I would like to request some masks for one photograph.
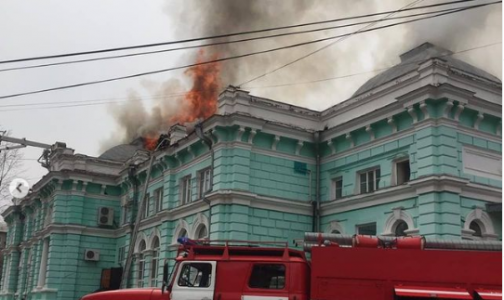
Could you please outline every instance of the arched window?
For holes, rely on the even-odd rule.
[[[480,225],[475,221],[472,221],[469,226],[469,229],[474,231],[474,233],[472,234],[474,237],[478,237],[481,238],[482,236],[482,229]]]
[[[331,234],[341,234],[339,230],[333,230],[332,229]]]
[[[408,224],[404,221],[401,220],[396,223],[394,233],[395,231],[395,236],[399,237],[406,236],[407,236],[407,233],[405,232],[408,228]]]
[[[493,222],[489,214],[478,207],[473,210],[466,216],[462,231],[462,239],[473,240],[483,239],[486,240],[496,240],[498,236],[495,233],[494,229]]]
[[[145,266],[145,259],[144,252],[146,249],[146,245],[145,240],[142,240],[139,245],[138,252],[138,274],[137,285],[138,287],[142,287],[144,286]]]
[[[179,233],[177,238],[186,237],[188,236],[187,231],[188,230],[182,229]]]
[[[203,239],[208,237],[208,231],[206,226],[205,225],[201,225],[196,232],[196,239]]]
[[[151,248],[153,252],[152,253],[151,267],[150,282],[151,280],[150,285],[154,287],[158,285],[158,276],[160,248],[159,238],[156,236],[152,242]]]

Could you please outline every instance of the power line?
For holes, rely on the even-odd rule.
[[[361,72],[339,76],[320,79],[308,81],[281,84],[262,86],[256,86],[246,87],[249,89],[254,89],[273,88],[289,86],[308,84],[317,83],[334,80],[352,77],[355,76],[372,73],[381,71],[385,71],[397,66],[395,65],[390,67],[380,68],[368,71]],[[498,42],[475,47],[454,52],[450,54],[442,55],[436,57],[440,58],[448,56],[452,56],[458,54],[480,49],[497,45],[502,43],[502,41]],[[426,60],[411,61],[413,62],[401,64],[402,67],[407,65],[421,63]]]
[[[224,38],[242,35],[260,33],[271,31],[281,30],[328,23],[363,18],[377,16],[391,13],[392,11],[388,11],[386,12],[382,12],[356,16],[333,19],[329,20],[305,23],[286,26],[263,29],[216,35],[203,37],[186,39],[182,40],[156,43],[120,47],[78,52],[54,55],[42,56],[16,59],[0,61],[0,64],[21,62],[46,59],[50,59],[67,57],[85,55],[102,53],[135,49],[171,45],[175,44],[186,43],[204,40]],[[478,0],[457,0],[459,1],[454,1],[416,7],[417,8],[404,9],[403,11],[415,10],[434,7],[442,6],[475,1]]]
[[[264,73],[260,75],[254,77],[239,84],[239,87],[252,82],[263,77],[265,77],[280,70],[296,63],[328,48],[339,42],[344,40],[354,35],[364,31],[368,28],[372,28],[375,25],[393,15],[398,13],[407,8],[420,2],[424,0],[417,0],[387,15],[381,19],[373,22],[354,32],[349,35],[342,37],[328,44],[308,53],[301,56],[294,60],[280,66]]]
[[[474,7],[469,8],[464,8],[431,16],[424,17],[406,21],[394,23],[361,31],[357,33],[350,33],[329,37],[319,39],[275,48],[233,56],[207,61],[169,68],[145,72],[99,80],[68,85],[20,93],[8,95],[0,96],[0,100],[5,99],[53,91],[73,88],[97,84],[110,82],[143,76],[156,74],[203,65],[227,61],[259,55],[303,46],[321,42],[338,38],[345,36],[374,31],[400,25],[447,15],[470,9],[474,9]],[[480,7],[500,3],[503,1],[497,1],[477,6]]]
[[[333,77],[326,78],[309,81],[288,83],[283,84],[260,86],[256,86],[248,87],[248,89],[278,88],[279,87],[291,86],[317,83],[335,80],[351,77],[381,71],[385,71],[397,66],[398,65],[387,67],[356,73]],[[13,111],[21,111],[30,110],[45,109],[62,108],[75,107],[79,107],[84,106],[80,104],[72,105],[73,101],[71,102],[54,102],[52,103],[64,104],[68,104],[70,105],[65,105],[49,107],[39,107],[24,109],[14,109],[0,110],[0,112]],[[448,54],[437,56],[437,58],[441,58],[455,55],[488,47],[494,46],[502,43],[503,42],[496,42],[494,43],[488,44],[474,47],[458,51]],[[402,66],[421,63],[426,60],[418,60],[407,63],[402,64]],[[92,104],[93,105],[101,105],[106,104],[117,103],[121,101],[109,101],[107,102],[103,102]],[[82,102],[86,101],[90,102],[95,101],[103,101],[107,99],[100,99],[98,100],[82,100]],[[111,99],[128,99],[126,98],[108,98]],[[24,104],[14,105],[15,106],[24,106]],[[35,103],[31,103],[28,105],[38,105]],[[172,98],[170,97],[158,97],[161,98]],[[1,107],[5,107],[10,105],[0,106]],[[137,101],[143,101],[143,97],[142,99]],[[42,103],[38,104],[41,105]]]
[[[342,25],[292,32],[276,34],[272,35],[241,39],[237,40],[217,42],[197,45],[188,46],[173,48],[142,52],[118,55],[92,58],[59,62],[40,64],[27,66],[15,67],[0,69],[0,72],[2,72],[47,67],[72,64],[114,59],[163,53],[176,51],[223,45],[247,42],[265,39],[281,37],[293,35],[312,33],[317,32],[337,29],[376,22],[372,20],[370,21],[366,21],[346,24]],[[389,18],[386,20],[391,20],[402,19],[426,15],[434,14],[442,12],[453,11],[462,7],[457,7],[455,8],[451,8],[439,10]],[[472,6],[464,6],[467,7],[477,7],[477,5]]]

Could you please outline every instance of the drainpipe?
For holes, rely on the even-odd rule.
[[[203,130],[202,123],[198,123],[195,127],[196,134],[207,146],[209,148],[211,160],[209,190],[205,192],[203,196],[203,200],[209,207],[209,214],[208,221],[209,219],[208,237],[210,237],[211,231],[211,224],[212,224],[211,220],[212,216],[210,200],[206,196],[207,194],[212,192],[213,190],[214,165],[214,158],[213,139],[214,135],[212,130],[209,131],[209,133],[212,138],[210,138],[204,134]]]
[[[313,221],[314,232],[320,232],[320,200],[321,202],[320,195],[320,151],[319,147],[320,139],[320,131],[318,131],[314,133],[315,150],[316,160],[316,167],[315,174],[316,186],[314,206],[313,208],[314,210],[314,219]]]

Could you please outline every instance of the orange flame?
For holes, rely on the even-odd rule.
[[[146,149],[150,151],[154,150],[156,148],[159,137],[151,136],[145,136],[143,142],[145,150]]]
[[[221,67],[219,63],[211,63],[209,64],[197,65],[186,70],[185,74],[187,74],[193,78],[193,85],[190,91],[185,96],[185,104],[180,113],[175,116],[170,120],[172,124],[178,123],[182,124],[195,121],[199,119],[205,119],[211,116],[216,112],[217,108],[218,93],[220,88],[220,73]],[[204,51],[200,49],[197,59],[197,63],[200,63],[204,61]],[[218,58],[218,56],[213,54],[210,60],[214,60]]]

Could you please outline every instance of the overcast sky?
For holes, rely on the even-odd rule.
[[[0,61],[28,57],[159,42],[202,36],[200,14],[205,14],[205,6],[200,4],[218,3],[223,1],[203,1],[190,3],[184,0],[114,1],[19,1],[0,1]],[[116,125],[108,110],[109,105],[93,105],[65,108],[26,106],[20,107],[6,106],[13,105],[62,101],[62,105],[85,100],[110,99],[124,101],[130,92],[134,91],[142,96],[147,107],[151,106],[149,87],[172,78],[184,79],[182,70],[173,72],[66,90],[0,100],[0,128],[12,130],[12,135],[50,144],[60,140],[79,153],[96,156],[100,154],[100,145],[116,131]],[[455,19],[440,27],[431,21],[420,23],[413,28],[399,28],[354,36],[306,60],[297,68],[313,68],[314,72],[295,72],[296,65],[258,81],[249,86],[270,85],[276,83],[297,82],[358,73],[392,65],[399,62],[398,55],[428,39],[430,32],[439,40],[444,27],[449,37],[469,35],[468,29],[460,26]],[[171,67],[186,63],[195,50],[180,53],[160,54],[115,60],[6,72],[0,72],[0,96],[21,92]],[[255,94],[316,109],[323,109],[349,98],[356,89],[374,74],[368,73],[335,81],[297,87],[249,89]],[[274,11],[278,1],[258,1],[263,5],[271,5],[268,16],[273,19],[267,24],[285,25],[399,8],[414,1],[398,0],[333,1],[321,0],[309,5],[306,12],[294,12],[291,19],[281,19],[282,11]],[[501,41],[501,5],[472,14],[476,17],[471,38],[452,45],[455,51]],[[474,51],[474,55],[457,56],[480,67],[488,66],[487,71],[501,78],[502,46],[498,45]],[[43,150],[35,148],[23,149],[25,178],[34,184],[46,171],[35,162]],[[259,58],[231,62],[242,67],[257,65]],[[286,63],[285,54],[275,53],[269,56],[272,62]],[[297,49],[288,53],[294,55],[306,54],[306,49]],[[459,22],[470,23],[470,18],[458,17]],[[441,2],[424,0],[419,5]],[[248,48],[244,44],[236,53]],[[237,26],[230,28],[228,32],[236,31]],[[289,39],[283,39],[281,43],[288,44]],[[486,17],[478,19],[476,13]],[[13,64],[0,67],[19,66]],[[261,66],[253,71],[260,72]],[[335,8],[326,10],[324,6]]]

